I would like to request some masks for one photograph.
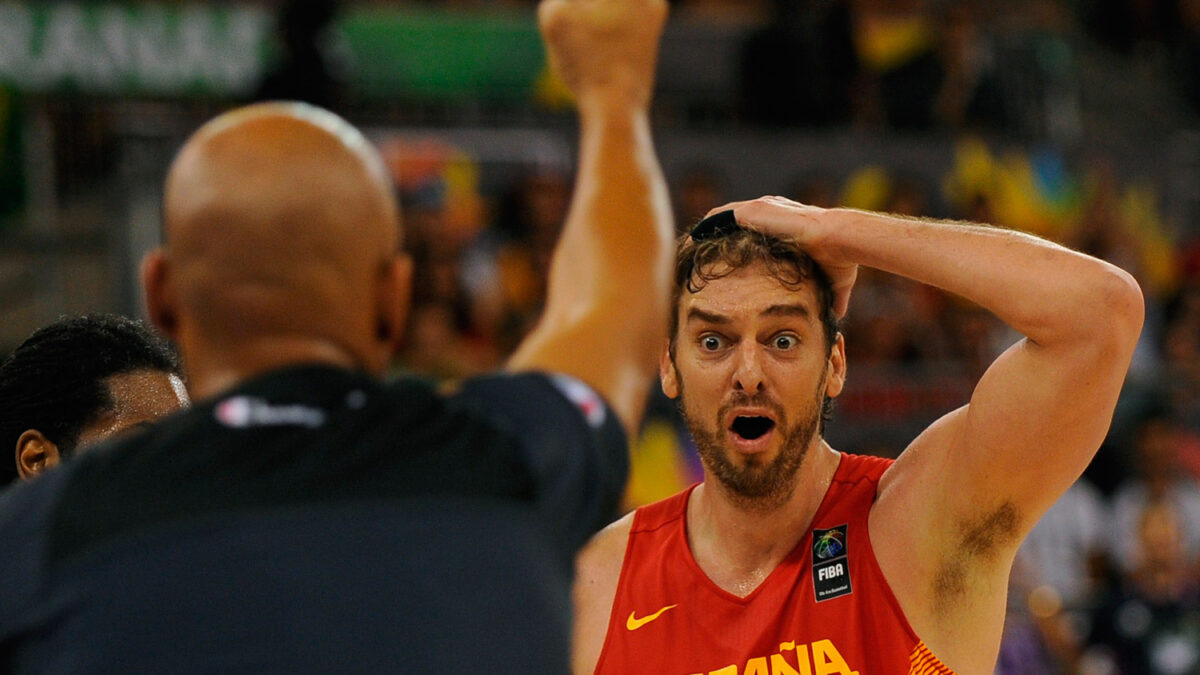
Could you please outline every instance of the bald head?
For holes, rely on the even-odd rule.
[[[177,339],[190,370],[195,359],[217,358],[216,352],[249,351],[280,355],[284,344],[299,346],[299,353],[274,360],[329,360],[304,352],[306,343],[327,356],[340,351],[338,360],[375,370],[382,367],[380,348],[394,338],[389,327],[395,269],[399,239],[398,211],[388,174],[379,156],[360,132],[332,113],[299,103],[267,103],[238,109],[208,122],[187,141],[170,168],[165,191],[165,248],[147,261],[145,279],[152,318]],[[237,370],[262,370],[282,363],[246,363]],[[153,287],[161,282],[160,296],[152,299]]]

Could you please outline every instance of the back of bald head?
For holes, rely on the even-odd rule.
[[[400,236],[398,212],[389,176],[377,153],[359,131],[332,113],[300,103],[267,103],[245,107],[223,115],[206,124],[189,139],[173,162],[167,179],[164,202],[166,249],[181,317],[208,340],[238,340],[266,334],[310,335],[339,342],[352,342],[375,330],[372,303],[378,278],[398,250]]]

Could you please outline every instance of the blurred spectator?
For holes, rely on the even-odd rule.
[[[1190,278],[1167,303],[1164,309],[1160,371],[1155,379],[1158,383],[1172,413],[1190,432],[1193,439],[1200,435],[1200,277]],[[1193,463],[1200,463],[1199,459],[1188,457]],[[1195,470],[1192,475],[1200,476],[1200,470]]]
[[[1109,546],[1118,569],[1126,574],[1135,571],[1144,553],[1138,549],[1142,544],[1137,535],[1144,512],[1153,504],[1168,504],[1179,517],[1179,535],[1183,553],[1190,561],[1200,554],[1200,488],[1192,477],[1183,472],[1180,455],[1185,437],[1179,424],[1164,409],[1147,412],[1135,427],[1133,442],[1133,464],[1136,474],[1119,486],[1113,496],[1113,521],[1108,533],[1110,537]]]
[[[670,0],[673,16],[686,16],[691,19],[724,24],[736,23],[745,24],[760,24],[769,17],[774,0]]]
[[[1166,500],[1147,503],[1138,515],[1134,529],[1130,533],[1133,554],[1131,570],[1097,612],[1078,672],[1086,674],[1141,675],[1182,675],[1200,672],[1200,595],[1194,567],[1184,542],[1187,516]]]
[[[503,360],[504,354],[499,352],[495,345],[463,329],[454,307],[446,303],[428,302],[413,307],[410,317],[407,337],[401,359],[406,370],[442,381],[455,381],[490,370]]]
[[[481,232],[465,252],[460,276],[468,296],[472,326],[485,338],[493,342],[501,354],[507,354],[527,332],[539,315],[545,296],[545,283],[553,244],[565,219],[571,191],[570,177],[563,172],[549,167],[538,167],[521,173],[502,197],[493,224]]]
[[[834,179],[828,175],[805,172],[793,178],[788,189],[784,191],[784,195],[796,201],[824,208],[832,208],[840,205],[836,183]]]
[[[1089,607],[1094,600],[1094,595],[1105,581],[1102,575],[1106,566],[1103,560],[1107,546],[1105,533],[1109,520],[1108,510],[1101,494],[1086,478],[1080,478],[1042,517],[1023,543],[1018,552],[1032,578],[1031,591],[1040,586],[1048,586],[1060,598],[1061,604],[1069,610],[1077,612]]]
[[[627,511],[665,498],[703,479],[702,468],[693,442],[674,401],[666,397],[658,386],[653,386],[642,429],[636,438],[631,441],[631,470],[623,505]]]
[[[681,172],[675,183],[672,199],[676,212],[676,227],[681,232],[687,230],[704,217],[707,212],[713,208],[729,201],[725,196],[724,181],[718,170],[713,167],[702,165],[692,165]]]
[[[1000,87],[994,50],[982,32],[975,3],[956,2],[945,5],[941,18],[938,54],[943,74],[941,86],[933,104],[934,118],[954,129],[968,127],[1000,129],[1007,128],[1012,124],[1011,115]]]
[[[379,147],[396,182],[405,214],[406,246],[414,259],[413,304],[405,350],[399,357],[404,366],[419,373],[453,380],[493,368],[507,352],[489,330],[493,322],[485,320],[491,296],[499,290],[490,286],[474,289],[465,275],[472,245],[483,232],[484,203],[479,192],[479,166],[473,156],[435,136],[384,138]]]
[[[1076,660],[1080,647],[1090,628],[1092,608],[1107,581],[1106,542],[1104,531],[1108,521],[1108,510],[1099,491],[1082,477],[1043,516],[1019,548],[1010,581],[1010,603],[996,675],[1025,675],[1062,673],[1069,670],[1068,665]]]
[[[858,0],[854,6],[854,38],[858,53],[872,84],[859,118],[869,122],[880,123],[899,129],[925,129],[933,126],[935,103],[945,75],[938,53],[937,29],[928,0]]]
[[[286,0],[278,12],[275,30],[277,53],[275,60],[258,86],[255,96],[257,100],[294,100],[303,101],[337,111],[343,101],[345,85],[345,66],[336,52],[330,28],[338,12],[338,0]]]
[[[1179,24],[1171,46],[1174,76],[1182,93],[1192,108],[1193,114],[1200,114],[1200,0],[1177,0]]]
[[[822,126],[849,122],[851,115],[853,93],[858,85],[859,63],[853,47],[848,0],[774,0],[772,14],[762,27],[748,36],[742,47],[739,68],[739,96],[745,120],[755,124],[772,127],[801,126]]]
[[[0,84],[0,229],[2,231],[5,217],[17,211],[24,203],[26,191],[21,142],[22,128],[22,109],[20,97],[8,85]]]
[[[941,125],[957,128],[969,127],[1004,128],[1011,123],[1011,114],[1000,88],[996,56],[979,20],[976,3],[962,2],[936,4],[927,0],[857,0],[854,4],[854,36],[857,52],[868,76],[866,93],[858,99],[861,106],[858,116],[861,121],[881,123],[897,129],[929,129]]]
[[[1082,11],[1082,20],[1089,30],[1102,44],[1117,52],[1128,55],[1138,49],[1162,44],[1164,40],[1172,31],[1178,19],[1175,9],[1175,0],[1106,0],[1102,2],[1076,3]]]

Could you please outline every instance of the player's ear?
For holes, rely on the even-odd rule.
[[[61,460],[61,455],[57,446],[36,429],[30,429],[23,432],[18,439],[16,446],[16,459],[18,472],[22,479],[29,479],[59,464]]]
[[[664,394],[671,399],[677,398],[679,394],[679,388],[677,371],[674,363],[673,350],[669,339],[664,345],[660,357],[659,371],[661,388]]]
[[[377,309],[379,339],[386,344],[393,354],[401,349],[411,305],[413,266],[411,257],[404,253],[397,253],[387,264],[383,276],[379,298],[380,305]]]
[[[825,395],[830,398],[836,398],[843,389],[846,380],[847,368],[843,336],[839,331],[831,348],[828,363],[828,374],[825,387]]]
[[[177,302],[169,278],[170,266],[165,250],[161,248],[156,248],[145,255],[141,267],[141,277],[145,298],[147,315],[154,326],[167,337],[174,340],[178,326],[177,313]]]

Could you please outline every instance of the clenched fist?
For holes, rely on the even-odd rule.
[[[667,0],[543,0],[539,8],[539,23],[552,67],[573,94],[583,111],[594,105],[612,104],[630,105],[643,109],[648,107],[652,94],[659,39],[667,12]]]

